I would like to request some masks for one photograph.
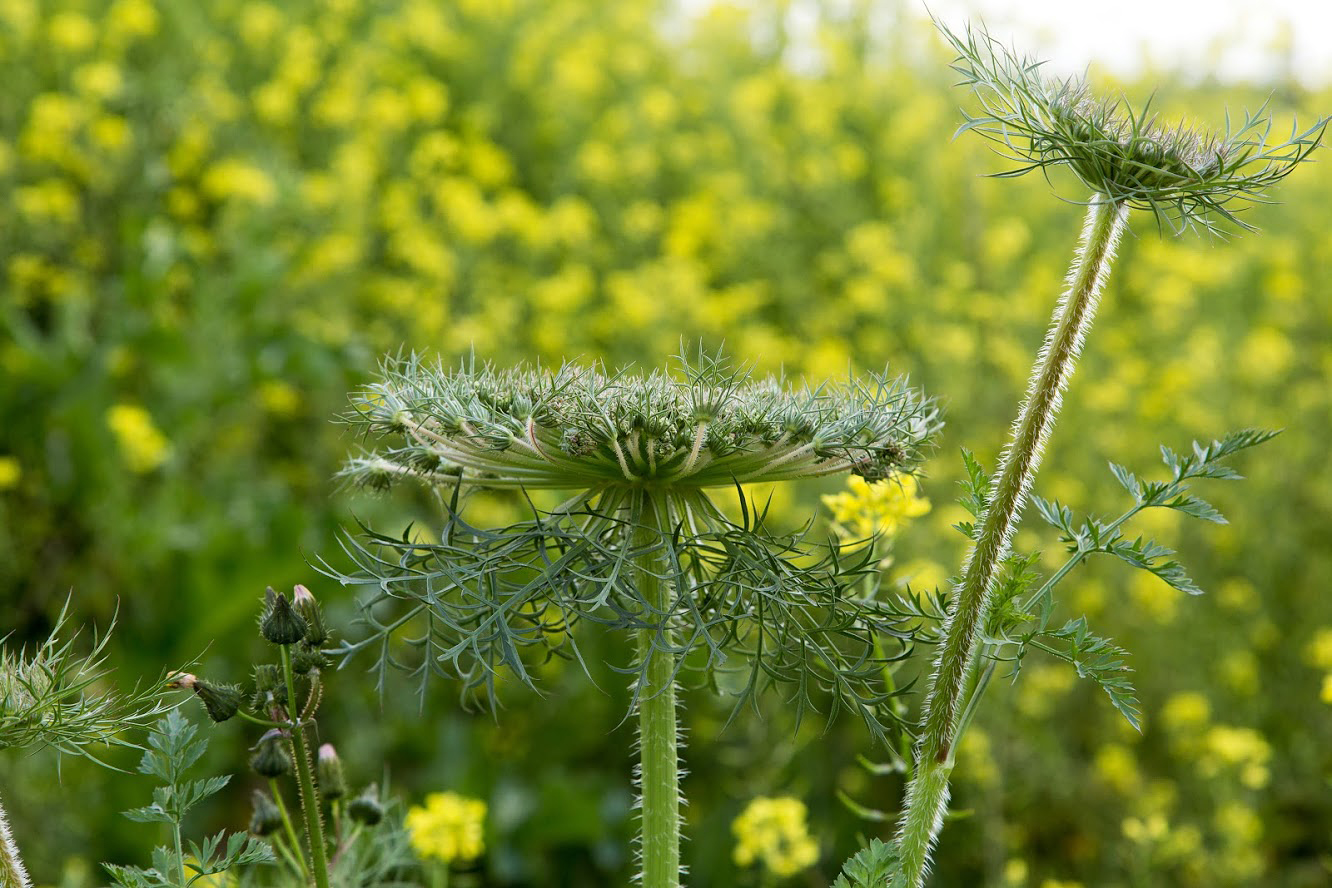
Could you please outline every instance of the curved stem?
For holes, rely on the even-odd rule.
[[[1078,254],[1070,271],[1068,288],[1059,302],[991,491],[991,497],[945,625],[945,637],[927,691],[915,772],[909,787],[897,838],[906,885],[915,888],[924,884],[932,848],[947,809],[948,789],[961,704],[974,663],[974,655],[988,610],[990,594],[997,571],[1009,551],[1011,535],[1019,517],[1070,376],[1083,343],[1127,219],[1128,207],[1094,195],[1089,205]]]
[[[329,888],[328,866],[319,797],[316,792],[312,772],[312,763],[305,728],[298,719],[292,718],[291,732],[296,754],[295,769],[300,790],[300,800],[305,820],[308,842],[310,846],[312,876],[317,888]],[[287,692],[287,705],[289,714],[295,711],[296,699],[291,656],[288,645],[279,646]]]
[[[29,888],[30,884],[28,874],[22,862],[17,846],[10,831],[5,810],[0,803],[0,885],[12,885],[16,888]]]
[[[678,734],[674,680],[675,662],[667,618],[672,606],[670,585],[662,580],[664,569],[661,547],[666,531],[657,509],[666,507],[646,491],[639,497],[633,541],[637,565],[636,579],[642,600],[650,607],[643,619],[659,625],[638,630],[639,655],[645,666],[638,689],[641,811],[641,885],[645,888],[677,888],[680,884],[680,808]]]

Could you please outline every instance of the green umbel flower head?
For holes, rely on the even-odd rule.
[[[572,630],[586,623],[653,634],[657,654],[678,663],[695,647],[704,655],[689,662],[707,669],[731,658],[729,668],[754,668],[750,690],[768,680],[793,682],[804,691],[825,687],[876,723],[874,632],[908,634],[880,604],[847,594],[848,573],[861,578],[869,568],[809,557],[793,538],[770,535],[756,509],[736,525],[712,502],[707,489],[850,472],[872,480],[912,469],[940,421],[932,401],[884,375],[836,386],[788,388],[780,379],[757,380],[718,357],[701,354],[674,373],[609,373],[599,367],[497,369],[470,361],[453,370],[412,358],[388,363],[381,381],[354,395],[349,420],[388,445],[351,462],[344,475],[375,489],[406,479],[435,486],[456,504],[462,491],[474,487],[563,489],[573,496],[552,513],[496,530],[471,526],[453,506],[435,544],[375,535],[347,546],[362,572],[334,577],[372,590],[363,612],[372,634],[340,648],[344,658],[412,625],[427,633],[411,642],[436,662],[418,672],[424,679],[446,662],[473,690],[492,692],[494,669],[502,664],[530,683],[520,651],[536,643],[577,656]],[[386,623],[386,613],[410,606]]]
[[[716,358],[701,356],[680,375],[613,373],[567,364],[556,371],[531,366],[502,370],[470,363],[451,371],[410,358],[386,365],[383,380],[357,395],[351,420],[399,445],[352,461],[344,475],[375,488],[405,477],[446,485],[575,489],[642,487],[697,489],[760,481],[777,481],[846,472],[877,480],[915,463],[918,450],[938,424],[934,407],[900,383],[880,376],[839,386],[789,391],[778,379],[754,380]]]
[[[1324,117],[1302,132],[1293,121],[1289,139],[1271,139],[1272,122],[1262,107],[1233,126],[1228,114],[1225,132],[1211,133],[1180,124],[1166,125],[1150,109],[1150,100],[1137,110],[1125,99],[1096,98],[1081,80],[1048,78],[1040,70],[1043,63],[1013,52],[981,29],[969,28],[959,36],[936,20],[937,26],[959,55],[953,66],[977,95],[982,112],[966,118],[958,133],[973,130],[998,143],[1019,166],[999,176],[1014,176],[1054,166],[1067,166],[1096,196],[1093,200],[1151,210],[1159,222],[1179,229],[1196,224],[1211,230],[1219,217],[1245,228],[1252,227],[1235,215],[1248,204],[1265,202],[1264,192],[1284,178],[1318,146],[1329,120]]]

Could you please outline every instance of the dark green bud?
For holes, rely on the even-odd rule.
[[[320,746],[317,754],[316,769],[319,788],[325,799],[332,800],[344,797],[347,791],[341,762],[332,744],[326,742]]]
[[[235,716],[240,707],[243,695],[236,685],[221,685],[206,681],[188,673],[175,676],[168,683],[169,687],[179,688],[191,690],[199,697],[211,719],[217,723],[224,722]]]
[[[271,643],[278,645],[290,645],[301,641],[305,636],[307,629],[305,620],[294,610],[282,593],[273,594],[271,586],[268,591],[268,603],[260,625],[262,636]]]
[[[249,831],[256,836],[267,836],[277,831],[282,826],[281,811],[270,797],[261,790],[254,790],[252,794],[252,814],[249,824]]]
[[[358,796],[349,802],[347,806],[347,815],[355,821],[370,826],[377,825],[384,817],[384,807],[379,798],[377,784],[371,784]]]
[[[294,588],[292,603],[295,610],[306,622],[306,629],[304,640],[317,649],[328,641],[329,634],[322,618],[322,612],[318,602],[305,585],[297,584]]]
[[[236,715],[242,700],[242,693],[236,685],[219,685],[197,679],[194,690],[204,706],[210,718],[216,723],[224,722]]]
[[[293,763],[287,748],[284,735],[280,729],[272,729],[261,738],[250,758],[250,765],[257,774],[270,779],[279,777],[291,772]]]
[[[307,642],[303,642],[291,651],[293,672],[299,675],[305,675],[313,670],[322,668],[327,665],[327,660],[317,648],[312,648]]]

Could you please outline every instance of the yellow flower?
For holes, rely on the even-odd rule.
[[[424,806],[414,806],[406,813],[405,826],[410,835],[411,844],[421,858],[438,860],[446,863],[477,858],[484,852],[484,823],[487,807],[484,801],[449,792],[428,794]]]
[[[1241,783],[1247,788],[1256,790],[1265,787],[1270,779],[1269,762],[1272,756],[1272,746],[1258,731],[1250,728],[1222,725],[1216,725],[1208,731],[1205,742],[1206,752],[1198,764],[1206,776],[1214,776],[1223,768],[1228,767],[1237,770]]]
[[[871,483],[858,476],[851,476],[847,483],[849,491],[822,497],[824,503],[833,513],[834,530],[844,541],[866,541],[876,536],[892,537],[912,519],[928,513],[932,507],[929,500],[919,495],[919,486],[915,476],[897,474],[882,481]]]
[[[1099,779],[1123,795],[1129,795],[1137,792],[1141,785],[1141,778],[1134,753],[1127,747],[1121,744],[1110,743],[1102,746],[1097,752],[1094,759],[1094,770]]]
[[[87,17],[77,12],[67,11],[53,15],[48,25],[48,34],[50,41],[56,48],[70,52],[81,52],[90,48],[96,41],[97,29]]]
[[[1320,698],[1322,702],[1327,704],[1332,705],[1332,672],[1324,676],[1321,689]]]
[[[268,174],[258,167],[236,158],[228,158],[212,164],[202,176],[200,187],[204,194],[218,201],[232,199],[262,205],[272,204],[277,194],[276,185]]]
[[[80,211],[79,195],[64,181],[57,179],[47,179],[33,185],[17,188],[14,193],[14,201],[20,213],[27,221],[35,223],[48,222],[69,224],[77,221]]]
[[[72,77],[75,85],[81,93],[102,100],[114,97],[120,93],[124,84],[124,77],[119,67],[112,63],[104,60],[83,65],[74,70]]]
[[[116,440],[123,457],[131,471],[138,473],[148,473],[163,464],[170,454],[170,444],[154,423],[150,414],[141,405],[119,404],[109,408],[106,414],[106,421]]]
[[[737,840],[732,856],[737,865],[744,867],[758,864],[779,878],[790,877],[815,864],[819,855],[818,843],[808,834],[806,821],[807,809],[803,802],[791,797],[759,797],[752,800],[745,809],[732,823],[732,830]]]
[[[116,37],[146,37],[156,33],[158,26],[158,14],[155,7],[150,0],[118,0],[110,6],[105,23],[109,32]]]
[[[1209,700],[1202,694],[1197,692],[1179,692],[1170,697],[1162,708],[1161,715],[1163,725],[1170,734],[1193,734],[1207,725],[1211,713]]]
[[[1315,668],[1326,670],[1332,670],[1332,627],[1323,627],[1317,630],[1305,649],[1306,661]]]
[[[0,456],[0,491],[11,489],[16,486],[21,478],[22,473],[21,466],[17,459],[11,456]]]

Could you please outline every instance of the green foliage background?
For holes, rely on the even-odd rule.
[[[0,4],[0,379],[0,613],[15,639],[39,638],[71,588],[78,614],[104,623],[119,603],[119,677],[127,683],[202,655],[201,673],[239,680],[255,647],[254,606],[265,584],[309,583],[347,632],[353,603],[308,567],[358,515],[386,527],[433,521],[428,499],[369,500],[337,490],[329,479],[355,441],[331,420],[382,353],[404,348],[495,359],[587,357],[657,366],[685,340],[719,344],[762,369],[819,379],[889,362],[945,401],[949,426],[924,486],[936,509],[896,540],[897,578],[941,582],[962,554],[953,501],[963,442],[992,465],[1064,273],[1081,215],[1041,181],[982,179],[1004,166],[979,139],[948,140],[959,119],[945,56],[927,25],[890,4],[827,3],[816,31],[786,32],[781,4],[717,8],[688,21],[669,3],[560,0],[426,0],[163,3],[150,0],[3,0]],[[1157,521],[1143,530],[1179,547],[1209,596],[1194,600],[1110,566],[1080,572],[1065,606],[1132,650],[1147,721],[1142,737],[1122,726],[1099,692],[1054,667],[1031,662],[1018,686],[994,694],[962,754],[957,804],[973,812],[944,833],[938,885],[1324,885],[1332,872],[1332,709],[1319,695],[1332,663],[1332,468],[1325,443],[1332,430],[1332,166],[1303,168],[1251,220],[1263,231],[1226,241],[1160,238],[1149,218],[1136,218],[1036,490],[1082,509],[1109,512],[1122,503],[1105,461],[1148,470],[1162,441],[1176,447],[1246,425],[1289,429],[1245,462],[1251,481],[1209,492],[1234,523],[1201,529]],[[572,669],[550,664],[546,700],[514,689],[499,717],[463,712],[447,687],[420,702],[405,681],[379,701],[354,671],[337,675],[327,730],[360,781],[390,777],[411,800],[434,788],[458,788],[491,801],[485,885],[623,885],[631,803],[623,679],[606,666],[594,690]],[[819,868],[792,884],[826,885],[861,834],[882,834],[837,803],[834,790],[891,811],[901,786],[855,764],[868,739],[849,721],[794,729],[778,701],[714,739],[728,708],[699,693],[688,709],[691,885],[749,884],[730,862],[730,819],[757,793],[802,796],[825,854]],[[152,842],[118,816],[147,792],[131,779],[68,762],[13,756],[0,761],[0,784],[38,881],[81,883],[79,861],[140,860]],[[1325,114],[1332,94],[1287,80],[1240,88],[1158,71],[1161,107],[1221,123],[1225,105]],[[228,726],[213,743],[216,768],[238,768],[251,738]],[[777,493],[784,515],[806,515],[826,488]],[[211,819],[242,826],[246,795],[239,790]],[[1030,520],[1018,545],[1057,548]],[[499,521],[516,505],[498,498],[475,504]],[[593,648],[620,666],[630,653],[607,641]],[[1150,85],[1097,83],[1142,97]]]

